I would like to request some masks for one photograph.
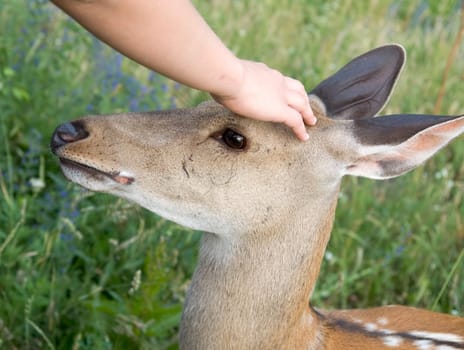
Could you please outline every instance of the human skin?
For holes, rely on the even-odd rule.
[[[300,140],[306,140],[308,136],[305,125],[315,125],[316,119],[311,109],[305,88],[299,81],[285,76],[280,72],[261,63],[239,59],[225,46],[204,20],[189,0],[89,0],[85,1],[67,0],[53,0],[51,1],[101,40],[135,61],[170,78],[193,88],[209,92],[215,100],[237,114],[259,120],[284,123],[289,126]]]

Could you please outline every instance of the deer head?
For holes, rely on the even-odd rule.
[[[127,198],[169,219],[191,228],[228,236],[240,235],[268,221],[267,207],[275,213],[285,213],[297,203],[313,201],[336,192],[341,178],[346,174],[380,179],[397,176],[417,166],[462,132],[464,124],[464,118],[439,117],[418,115],[396,115],[373,118],[382,108],[388,99],[405,60],[404,50],[398,45],[389,45],[374,50],[356,58],[331,77],[317,86],[310,94],[311,105],[318,118],[318,125],[309,129],[310,139],[305,143],[298,142],[286,127],[252,120],[235,115],[214,102],[207,102],[195,108],[156,112],[112,115],[96,117],[92,116],[59,126],[56,130],[51,145],[54,153],[60,158],[63,172],[70,180],[92,190],[106,192]]]

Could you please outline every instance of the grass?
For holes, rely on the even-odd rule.
[[[91,36],[44,1],[8,1],[0,9],[0,349],[177,349],[177,328],[187,286],[195,264],[199,234],[165,221],[125,201],[84,191],[65,181],[48,149],[48,141],[55,125],[84,114],[156,109],[193,105],[206,98],[205,94],[189,90],[138,66],[95,41]],[[315,305],[328,308],[364,307],[395,303],[411,305],[464,316],[464,149],[460,138],[421,168],[396,180],[377,182],[360,179],[345,179],[340,197],[335,226],[313,300]],[[194,2],[212,27],[239,56],[261,61],[303,81],[308,90],[356,55],[382,44],[396,42],[403,44],[408,52],[408,64],[385,113],[431,113],[439,97],[442,77],[459,28],[459,1],[304,1],[229,1]],[[448,72],[440,114],[464,113],[464,46],[461,42]]]

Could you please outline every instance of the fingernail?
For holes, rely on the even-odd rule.
[[[309,139],[309,135],[307,132],[303,137],[303,141],[305,142]]]
[[[305,124],[310,126],[314,126],[317,122],[317,118],[314,116],[312,116],[305,119]]]

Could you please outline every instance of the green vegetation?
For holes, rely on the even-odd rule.
[[[15,1],[2,1],[0,9],[0,349],[175,349],[181,308],[195,263],[199,234],[165,221],[125,201],[83,190],[65,180],[48,148],[49,137],[57,124],[84,114],[156,109],[193,105],[206,98],[205,94],[182,87],[140,67],[107,48],[44,0]],[[334,230],[314,297],[315,306],[330,308],[364,307],[394,303],[411,305],[464,316],[464,146],[461,138],[419,169],[399,179],[384,182],[350,179],[344,181]],[[385,113],[432,113],[438,96],[445,66],[459,28],[459,1],[343,0],[248,1],[223,0],[194,2],[224,41],[241,57],[259,60],[302,80],[309,89],[353,57],[379,45],[392,42],[402,43],[409,53],[407,66]],[[446,80],[441,114],[464,114],[464,44],[460,44]]]

